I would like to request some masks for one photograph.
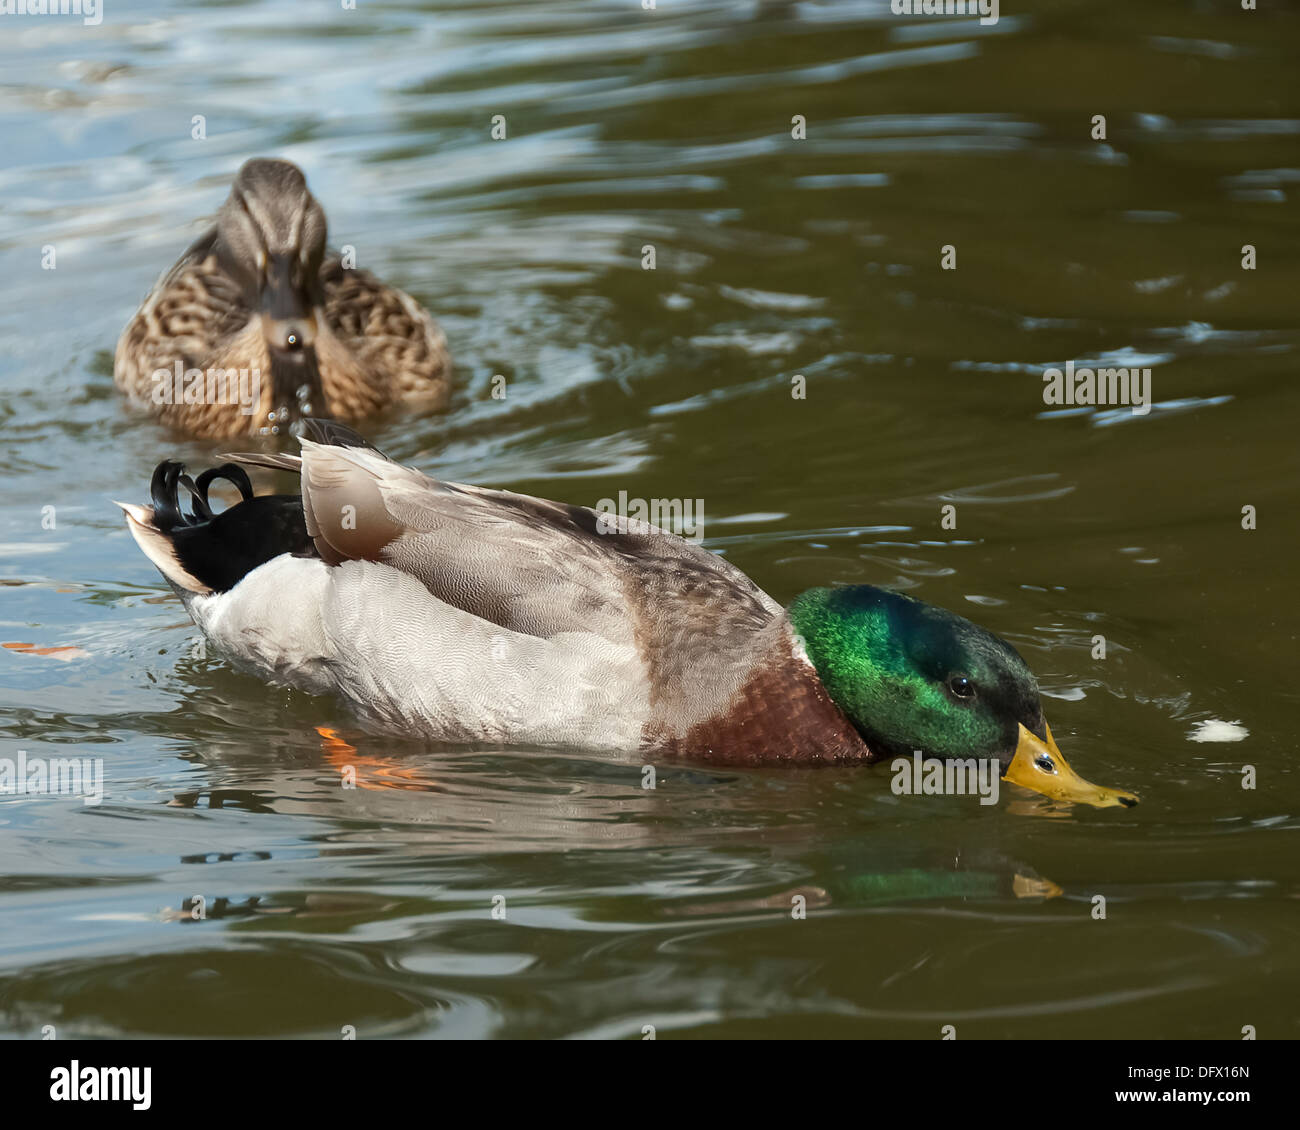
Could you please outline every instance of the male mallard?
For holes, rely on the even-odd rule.
[[[729,764],[867,763],[915,752],[941,759],[998,758],[1004,778],[1054,797],[1102,806],[1137,803],[1135,796],[1083,782],[1064,761],[1043,718],[1036,681],[1014,647],[980,627],[919,600],[867,586],[811,589],[784,609],[723,558],[646,523],[514,493],[437,481],[391,461],[342,424],[305,420],[301,455],[231,455],[240,463],[294,470],[301,474],[301,495],[254,497],[246,473],[233,462],[190,479],[179,462],[163,462],[152,477],[152,507],[122,504],[134,539],[176,590],[207,639],[237,662],[269,680],[315,693],[336,692],[371,725],[441,740],[595,747]],[[237,485],[243,501],[214,516],[206,494],[215,477]],[[194,496],[191,514],[181,512],[178,485]]]
[[[448,397],[450,361],[443,332],[411,297],[360,269],[346,267],[338,254],[326,251],[326,218],[297,166],[282,160],[252,159],[241,167],[214,224],[159,281],[123,332],[116,349],[114,380],[133,402],[167,422],[206,438],[276,432],[305,415],[361,418],[398,401],[417,400],[426,408],[442,408]]]

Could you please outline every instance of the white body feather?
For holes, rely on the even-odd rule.
[[[450,741],[485,741],[636,749],[650,709],[644,667],[631,642],[618,646],[590,633],[566,632],[544,639],[504,629],[434,598],[418,580],[387,565],[355,560],[330,567],[320,560],[281,556],[252,571],[229,592],[195,596],[189,611],[206,636],[230,658],[266,679],[318,694],[333,693],[345,699],[361,718],[384,728]]]

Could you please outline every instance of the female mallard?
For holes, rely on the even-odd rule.
[[[266,679],[315,693],[336,692],[371,725],[442,740],[609,748],[719,763],[868,763],[917,751],[946,760],[997,758],[1005,778],[1050,796],[1102,806],[1137,803],[1133,795],[1088,784],[1069,769],[1044,722],[1035,678],[1011,645],[959,616],[911,598],[866,586],[810,589],[784,610],[735,567],[706,550],[646,523],[513,493],[437,481],[390,461],[342,424],[305,420],[301,455],[232,455],[237,462],[299,471],[302,495],[254,497],[245,471],[230,463],[190,480],[180,463],[163,462],[153,475],[151,507],[122,504],[134,539],[180,595],[196,624],[219,649]],[[206,497],[213,478],[225,478],[239,487],[243,501],[214,516]],[[192,513],[181,512],[180,485],[193,496]]]
[[[157,283],[122,334],[116,349],[114,380],[136,405],[194,434],[211,438],[277,432],[306,414],[358,419],[400,401],[418,401],[426,408],[442,408],[449,394],[450,361],[443,333],[414,299],[326,251],[326,218],[297,166],[281,160],[253,159],[242,165],[214,224]]]

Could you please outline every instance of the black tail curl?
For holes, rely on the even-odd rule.
[[[184,464],[170,459],[159,464],[151,479],[152,526],[169,538],[176,560],[192,576],[217,593],[230,590],[251,570],[281,555],[319,556],[305,526],[301,498],[295,495],[255,495],[248,474],[233,462],[205,470],[195,480],[186,474]],[[242,500],[220,512],[214,512],[207,493],[219,478],[237,487]],[[184,487],[190,497],[190,513],[183,511],[179,488]]]
[[[156,528],[166,532],[182,526],[190,526],[212,520],[215,516],[208,499],[208,492],[212,483],[218,479],[225,479],[239,490],[243,502],[254,499],[252,484],[246,472],[236,464],[228,463],[202,472],[196,481],[186,474],[184,464],[170,459],[159,464],[152,477],[150,489]],[[191,496],[191,513],[186,515],[181,508],[178,489],[184,486]]]
[[[216,593],[230,590],[251,570],[279,556],[321,557],[306,529],[300,495],[255,495],[247,472],[233,461],[206,470],[192,479],[181,462],[167,459],[157,466],[151,480],[152,526],[169,540],[174,558],[189,576]],[[305,418],[295,423],[294,430],[302,437],[324,445],[375,449],[352,428],[331,419]],[[209,501],[209,490],[216,480],[224,480],[240,491],[240,501],[217,513]],[[296,468],[296,460],[250,455],[242,458],[248,461],[285,469]],[[183,510],[180,492],[183,487],[189,496],[190,512]]]

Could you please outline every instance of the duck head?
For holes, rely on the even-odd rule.
[[[309,191],[303,173],[290,162],[261,158],[246,161],[236,176],[229,196],[219,210],[213,251],[226,274],[241,287],[247,306],[258,313],[271,362],[277,405],[296,398],[304,414],[309,414],[312,395],[320,396],[314,351],[321,300],[320,271],[326,252],[327,226],[324,211]]]
[[[998,758],[1004,779],[1056,799],[1101,806],[1136,805],[1134,794],[1092,785],[1074,772],[1061,754],[1043,717],[1037,681],[1017,651],[1006,641],[955,614],[904,595],[866,586],[813,589],[794,600],[788,611],[825,688],[874,752],[886,756],[910,756],[918,750],[926,757],[951,760]]]

